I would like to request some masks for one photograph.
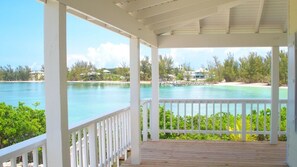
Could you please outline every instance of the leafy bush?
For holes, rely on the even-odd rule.
[[[16,107],[11,106],[4,103],[0,103],[0,149],[14,144],[31,138],[45,133],[46,129],[46,125],[45,114],[44,110],[40,110],[36,108],[39,104],[40,103],[35,103],[35,109],[33,109],[27,106],[26,107],[24,103],[19,102],[18,106]]]

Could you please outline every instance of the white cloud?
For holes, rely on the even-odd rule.
[[[126,44],[113,44],[109,42],[107,43],[100,44],[98,48],[91,47],[86,50],[88,51],[84,54],[69,54],[67,58],[68,67],[71,67],[75,62],[80,61],[85,61],[90,62],[99,68],[106,67],[115,67],[119,66],[123,62],[129,65],[129,46]]]

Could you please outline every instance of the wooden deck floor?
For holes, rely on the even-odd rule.
[[[194,167],[207,166],[211,167],[216,166],[252,167],[275,167],[286,166],[285,160],[286,152],[286,142],[281,142],[276,145],[271,145],[267,142],[230,142],[208,141],[186,141],[166,140],[162,140],[157,142],[144,142],[141,147],[141,151],[142,161],[141,165],[135,165],[133,166],[146,167],[163,167],[167,166],[172,167]],[[132,166],[129,159],[120,166],[128,167]]]

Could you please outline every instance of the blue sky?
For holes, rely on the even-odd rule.
[[[27,65],[35,70],[39,70],[44,61],[43,50],[43,4],[35,0],[2,0],[0,3],[0,18],[1,22],[0,31],[0,66],[11,65],[15,67],[19,65]],[[68,14],[67,17],[67,62],[69,67],[78,60],[82,60],[91,62],[100,68],[105,67],[111,68],[119,66],[123,62],[129,65],[129,39],[125,37]],[[236,59],[243,56],[247,56],[249,52],[256,52],[264,57],[271,48],[189,48],[187,49],[159,49],[159,54],[173,57],[175,61],[176,65],[185,63],[189,63],[195,69],[205,66],[211,61],[213,56],[218,56],[222,62],[229,52],[233,53]],[[141,45],[141,59],[144,56],[150,56],[150,50],[147,46]]]

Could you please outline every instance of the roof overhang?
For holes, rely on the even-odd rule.
[[[106,0],[56,0],[67,6],[67,12],[93,23],[113,31],[130,38],[137,37],[144,44],[161,48],[207,47],[254,47],[283,46],[287,46],[287,20],[288,0],[205,0]],[[46,0],[39,0],[42,1],[46,3]]]
[[[126,36],[133,37],[138,37],[144,42],[157,47],[157,37],[154,32],[150,30],[142,24],[140,23],[123,10],[121,10],[116,6],[109,0],[90,0],[86,1],[80,0],[58,0],[67,6],[67,11],[77,16],[85,19],[89,21],[112,30],[113,31],[120,33]]]
[[[287,45],[287,33],[276,33],[274,34],[212,34],[190,35],[166,35],[158,37],[158,44],[159,48],[179,48],[200,47],[260,47],[283,46]]]

